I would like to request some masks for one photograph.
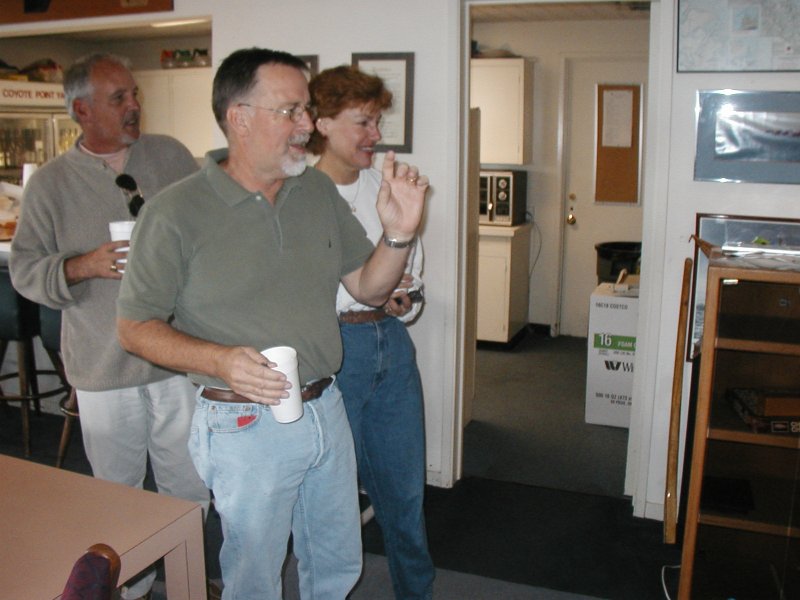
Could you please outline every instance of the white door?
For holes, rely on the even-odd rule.
[[[597,285],[595,244],[610,241],[641,241],[642,211],[641,204],[594,202],[595,158],[597,119],[596,100],[598,86],[608,84],[641,84],[643,107],[646,90],[647,58],[575,58],[567,61],[566,87],[565,155],[564,160],[565,170],[562,224],[564,231],[559,334],[582,337],[587,337],[590,295]],[[643,110],[641,124],[645,123]]]

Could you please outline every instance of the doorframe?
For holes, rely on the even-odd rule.
[[[649,462],[651,451],[653,412],[652,398],[646,399],[652,385],[654,362],[645,359],[644,369],[637,369],[634,381],[634,393],[640,393],[643,402],[632,410],[626,469],[625,494],[631,496],[635,516],[658,518],[654,511],[646,511],[649,482]],[[456,63],[459,67],[458,80],[460,84],[459,115],[458,198],[466,188],[466,151],[469,86],[469,72],[471,20],[470,7],[495,3],[518,4],[533,4],[550,2],[550,0],[458,0],[459,34],[456,39]],[[650,36],[648,56],[648,70],[647,125],[651,133],[665,133],[668,139],[669,127],[657,121],[659,111],[668,115],[671,109],[657,97],[660,84],[670,71],[671,58],[662,52],[661,48],[671,48],[660,25],[664,8],[660,0],[650,0]],[[463,336],[458,333],[456,349],[456,394],[452,426],[452,450],[449,475],[451,484],[462,477],[463,431],[460,426],[463,403]],[[664,162],[664,155],[655,144],[653,134],[642,152],[643,170],[642,202],[655,202],[664,187],[655,173],[656,163]],[[663,238],[663,221],[659,227],[652,217],[656,211],[644,205],[643,238],[651,232],[655,237]],[[650,338],[652,322],[648,322],[647,287],[638,324],[643,338]],[[459,254],[465,246],[466,215],[459,210],[457,233]],[[559,127],[557,153],[558,169],[563,175],[563,132]],[[462,309],[465,298],[464,289],[459,286],[456,305]],[[459,270],[458,281],[463,282],[464,257],[460,256],[457,262]],[[459,310],[456,329],[463,333],[463,310]],[[563,202],[564,181],[560,178],[558,191]],[[559,105],[559,123],[563,123],[563,98]],[[556,309],[560,310],[560,279]],[[602,2],[608,0],[587,0],[593,2]],[[657,312],[653,306],[650,314]],[[571,0],[560,0],[566,4]]]
[[[560,217],[557,238],[559,247],[558,258],[558,266],[559,274],[556,293],[556,300],[552,316],[551,336],[559,335],[561,321],[565,272],[566,234],[566,219],[569,203],[567,199],[568,177],[568,168],[566,158],[569,153],[570,136],[567,130],[567,120],[569,116],[569,102],[570,67],[577,62],[599,60],[610,61],[623,61],[643,59],[649,62],[649,54],[612,52],[604,53],[574,52],[562,55],[559,76],[559,97],[557,135],[556,167],[560,175],[556,189],[559,196]],[[647,109],[649,87],[647,79],[643,84],[640,110],[642,111],[639,133],[640,140],[639,163],[639,205],[643,207],[643,167],[645,150],[643,141],[647,139],[645,135],[648,114]]]

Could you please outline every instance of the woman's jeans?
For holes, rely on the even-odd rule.
[[[287,554],[288,535],[293,534],[293,552],[297,558],[301,598],[306,599],[345,599],[361,574],[361,537],[353,441],[339,390],[335,382],[317,399],[304,403],[304,416],[296,422],[285,424],[275,422],[268,406],[258,404],[214,402],[198,396],[189,443],[190,451],[199,475],[214,492],[215,506],[221,518],[224,539],[220,555],[225,600],[280,600],[282,596],[281,570]]]
[[[354,438],[360,480],[369,497],[382,532],[396,599],[430,599],[435,570],[428,551],[423,511],[423,500],[425,480],[425,447],[422,393],[415,357],[415,349],[403,323],[395,318],[388,317],[378,322],[354,324],[340,323],[344,349],[344,362],[337,379],[343,395]]]

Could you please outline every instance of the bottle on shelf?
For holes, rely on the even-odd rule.
[[[208,54],[208,50],[204,48],[204,49],[195,48],[193,52],[192,60],[193,66],[198,67],[206,67],[210,66],[210,58]]]
[[[169,50],[162,50],[160,59],[161,67],[167,69],[173,68],[176,66],[173,51]]]
[[[190,50],[186,49],[178,49],[174,51],[175,62],[177,67],[181,68],[190,67],[192,66],[192,54]]]

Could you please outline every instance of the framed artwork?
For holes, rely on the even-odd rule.
[[[696,217],[696,226],[695,235],[702,240],[716,246],[730,246],[759,244],[765,246],[775,246],[800,247],[800,219],[776,219],[753,216],[738,216],[698,213]],[[694,358],[699,350],[703,329],[703,320],[705,304],[708,258],[695,244],[694,262],[687,355],[688,360]]]
[[[712,91],[699,91],[697,97],[697,137],[694,179],[704,181],[800,184],[800,92],[720,90]]]
[[[800,48],[797,43],[796,32],[800,30],[800,0],[678,0],[678,43],[677,72],[695,72],[800,71]]]
[[[379,151],[393,150],[397,152],[408,153],[412,151],[414,75],[414,53],[352,53],[352,64],[365,72],[380,77],[393,96],[392,108],[384,112],[381,126],[382,142],[375,148]]]
[[[173,11],[173,0],[18,0],[3,2],[0,14],[0,24],[10,24],[105,16],[121,15],[165,11]]]
[[[309,72],[311,78],[317,75],[319,71],[318,62],[319,62],[318,55],[298,55],[296,56],[305,62]]]

